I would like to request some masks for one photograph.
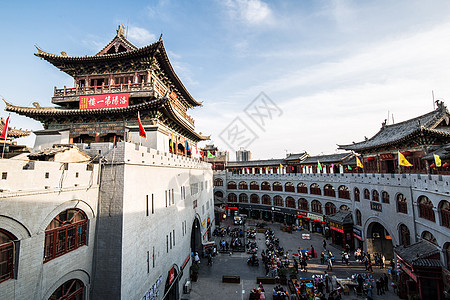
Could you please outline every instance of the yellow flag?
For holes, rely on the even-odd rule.
[[[283,168],[284,167],[281,163],[280,166],[280,168]]]
[[[362,163],[358,157],[356,157],[357,165],[357,167],[363,168],[364,167]]]
[[[441,167],[441,160],[439,156],[435,154],[434,155],[435,163],[436,167]]]
[[[409,162],[408,162],[404,155],[399,151],[398,152],[398,162],[400,166],[408,166],[406,167],[414,166]]]

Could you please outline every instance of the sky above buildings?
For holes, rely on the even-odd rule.
[[[31,106],[34,101],[50,107],[54,87],[73,86],[72,78],[34,55],[36,45],[45,51],[58,54],[63,51],[72,56],[94,55],[114,38],[118,24],[127,26],[127,38],[138,47],[153,43],[163,34],[164,44],[174,69],[194,98],[203,102],[203,107],[188,111],[196,119],[196,130],[212,137],[210,142],[229,152],[242,146],[251,150],[254,158],[259,159],[284,157],[286,153],[307,152],[312,155],[336,153],[337,145],[361,141],[374,135],[386,118],[391,125],[433,110],[432,90],[435,98],[450,104],[450,1],[412,1],[301,1],[291,0],[269,1],[257,0],[177,1],[173,0],[124,2],[112,1],[10,1],[1,4],[0,21],[3,37],[0,49],[0,96],[15,105]],[[35,130],[43,129],[39,122],[13,114],[11,126]],[[32,144],[32,137],[21,142]],[[7,117],[8,113],[2,110],[0,116]]]

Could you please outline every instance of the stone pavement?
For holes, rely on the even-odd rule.
[[[265,275],[264,267],[260,260],[260,266],[251,266],[247,265],[247,260],[250,255],[246,253],[238,252],[231,254],[219,253],[213,260],[213,265],[208,267],[206,258],[201,260],[199,278],[197,282],[192,282],[192,289],[190,295],[183,295],[182,299],[198,300],[211,299],[233,299],[240,300],[249,298],[249,292],[258,285],[256,281],[256,277],[260,277]],[[289,256],[292,257],[291,253],[296,253],[299,248],[307,249],[313,246],[318,254],[321,252],[323,243],[323,236],[317,233],[311,233],[311,240],[302,240],[301,233],[310,233],[307,231],[297,231],[292,233],[282,232],[280,224],[276,223],[270,224],[266,226],[271,228],[279,239],[281,245],[285,251],[289,251]],[[328,271],[329,276],[335,276],[340,279],[351,278],[352,274],[365,272],[365,268],[363,264],[357,262],[351,257],[349,267],[341,262],[341,251],[331,245],[331,240],[327,240],[327,249],[331,250],[335,257],[335,261],[332,271]],[[320,265],[320,257],[308,261],[307,272],[299,272],[297,278],[310,278],[314,275],[323,275],[327,265]],[[375,287],[374,285],[373,295],[373,299],[400,299],[393,292],[392,287],[383,295],[377,296]],[[258,255],[259,260],[261,251],[266,249],[265,244],[265,237],[263,233],[257,233]],[[235,283],[222,283],[222,275],[231,276],[240,276],[241,281],[239,284]],[[387,273],[387,269],[380,269],[374,266],[373,271],[374,278],[378,279],[383,273]],[[274,285],[265,284],[264,288],[266,292],[266,299],[272,299],[272,290]],[[358,299],[352,290],[349,295],[343,295],[343,299]],[[252,220],[248,220],[245,229],[257,223]],[[223,223],[222,227],[230,225],[233,227],[232,223]],[[216,237],[216,241],[218,246],[220,241],[221,237]],[[284,290],[288,289],[288,286],[283,286]],[[360,296],[359,299],[366,299]]]

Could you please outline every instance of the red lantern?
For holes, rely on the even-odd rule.
[[[450,163],[447,162],[443,164],[442,167],[446,168],[450,167]]]
[[[375,160],[375,157],[369,156],[371,157],[367,157],[367,162],[370,162]]]
[[[435,168],[436,166],[434,163],[430,165],[431,168]]]
[[[409,151],[405,151],[401,153],[405,156],[411,156],[412,154],[413,153]]]

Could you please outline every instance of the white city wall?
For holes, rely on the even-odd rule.
[[[58,162],[35,161],[34,168],[22,169],[29,161],[1,159],[0,164],[0,173],[7,172],[6,179],[0,179],[0,228],[4,229],[15,235],[19,241],[19,251],[17,279],[10,279],[0,283],[0,299],[47,299],[62,284],[67,280],[76,278],[81,280],[89,290],[92,267],[93,248],[94,244],[98,193],[98,166],[94,165],[91,170],[87,170],[87,163],[69,163],[66,171],[63,164]],[[78,208],[84,211],[88,218],[88,240],[86,245],[43,264],[45,230],[54,217],[63,211],[70,208]],[[44,177],[48,172],[48,178]]]
[[[114,164],[112,158],[118,159],[117,163],[123,159],[124,164],[123,185],[123,217],[121,267],[121,284],[120,299],[142,299],[155,282],[162,276],[162,282],[159,287],[159,300],[164,294],[164,289],[168,274],[173,265],[179,270],[190,253],[192,227],[196,216],[199,219],[203,244],[208,240],[203,238],[208,226],[202,226],[202,222],[209,218],[214,225],[213,190],[211,164],[128,143],[118,143],[117,148],[106,155],[109,164]],[[179,291],[182,292],[182,286],[189,277],[190,261],[179,280]],[[199,184],[198,192],[191,195],[191,184]],[[166,190],[170,195],[170,205],[166,203]],[[152,262],[153,248],[155,246],[155,268]],[[154,201],[154,212],[152,215],[152,194]],[[197,208],[193,207],[193,200],[197,200]],[[169,251],[165,244],[169,236]],[[181,192],[181,186],[185,191],[185,199]],[[186,233],[183,229],[183,221],[186,225]],[[172,234],[172,246],[170,249],[170,238]],[[147,195],[148,197],[148,217],[147,214]],[[147,263],[147,250],[150,255]],[[175,239],[173,236],[175,230]]]

